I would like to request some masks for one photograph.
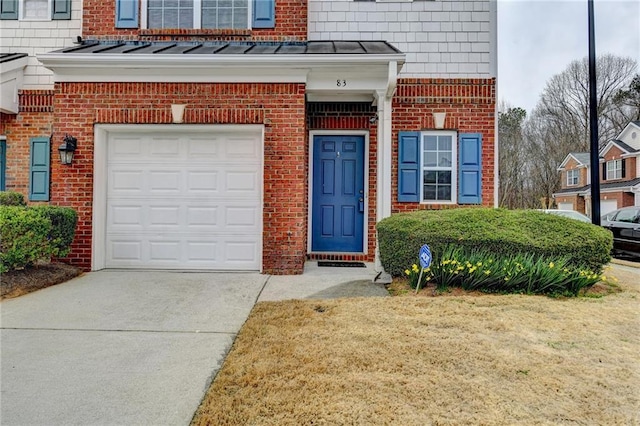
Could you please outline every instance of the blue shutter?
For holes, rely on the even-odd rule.
[[[458,204],[481,204],[482,165],[481,162],[482,155],[481,150],[482,138],[481,134],[459,134],[459,181]]]
[[[18,20],[18,0],[0,0],[0,19],[5,20]]]
[[[49,201],[50,152],[50,139],[43,137],[31,139],[30,162],[30,167],[29,171],[30,177],[29,196],[29,200],[34,201]]]
[[[67,20],[71,19],[71,0],[53,0],[52,15],[52,20]]]
[[[6,141],[2,140],[0,142],[0,191],[4,191],[6,187],[5,186],[6,164]]]
[[[253,0],[253,11],[252,28],[275,28],[275,0]]]
[[[398,139],[398,159],[399,163],[398,170],[398,202],[420,202],[420,132],[399,132]]]
[[[116,0],[116,20],[115,28],[138,28],[138,16],[139,4],[138,0]]]

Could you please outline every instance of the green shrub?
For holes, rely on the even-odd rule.
[[[606,276],[587,270],[573,267],[569,264],[568,257],[550,259],[529,254],[518,254],[497,255],[481,250],[466,250],[459,247],[447,246],[438,260],[420,274],[420,270],[416,264],[405,271],[411,287],[415,288],[421,275],[420,288],[432,282],[441,290],[451,287],[460,287],[466,290],[476,290],[487,292],[537,294],[576,296],[584,289],[591,287],[600,280],[607,280]]]
[[[71,208],[45,205],[39,205],[28,208],[35,211],[42,216],[50,220],[52,227],[48,236],[52,249],[52,255],[58,257],[64,257],[69,253],[71,244],[74,238],[77,221],[77,212]]]
[[[0,272],[6,272],[13,269],[19,269],[29,266],[42,259],[49,259],[52,254],[52,247],[49,243],[49,236],[52,226],[50,220],[32,209],[16,206],[0,206]]]
[[[610,261],[610,252],[613,244],[611,233],[603,228],[571,219],[532,210],[514,210],[483,208],[458,208],[454,209],[421,211],[396,214],[381,221],[377,225],[380,259],[385,270],[394,276],[401,276],[408,266],[416,263],[420,247],[424,244],[429,244],[435,260],[439,258],[447,246],[455,246],[467,250],[480,249],[495,255],[525,254],[552,259],[567,258],[568,265],[598,272]]]
[[[27,206],[23,194],[18,192],[0,191],[0,206]]]

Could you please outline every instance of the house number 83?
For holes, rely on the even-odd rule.
[[[337,87],[345,87],[347,85],[347,81],[345,80],[337,79],[336,82]]]

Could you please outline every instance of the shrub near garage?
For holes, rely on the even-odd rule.
[[[7,206],[2,205],[0,209],[0,272],[5,272],[30,266],[39,261],[49,261],[52,256],[62,257],[67,255],[74,237],[77,220],[77,214],[73,209],[43,205],[31,207]]]
[[[16,206],[0,206],[0,272],[4,273],[13,269],[20,269],[33,264],[42,259],[49,259],[52,254],[52,247],[49,243],[49,234],[51,230],[51,221],[34,210]]]
[[[49,243],[52,247],[52,255],[58,257],[64,257],[69,253],[71,244],[73,240],[77,223],[77,215],[76,211],[70,208],[45,205],[37,205],[29,208],[35,211],[43,217],[48,218],[51,222],[51,230],[48,236]]]
[[[419,248],[424,244],[429,244],[436,262],[448,246],[458,247],[466,251],[482,250],[495,255],[527,254],[548,259],[566,258],[569,266],[600,272],[603,266],[610,261],[610,252],[613,244],[611,233],[603,228],[566,218],[531,210],[514,210],[483,208],[455,208],[457,209],[420,211],[396,214],[377,223],[378,239],[381,262],[386,271],[394,276],[401,276],[407,267],[416,263]]]
[[[22,193],[7,191],[0,191],[0,206],[26,206],[26,202]]]

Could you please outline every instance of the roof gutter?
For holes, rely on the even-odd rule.
[[[282,67],[287,66],[291,67],[328,66],[333,67],[342,65],[387,64],[392,62],[396,64],[404,64],[405,54],[312,54],[238,55],[193,55],[161,54],[110,54],[106,53],[94,54],[88,53],[82,54],[51,52],[37,55],[38,60],[46,67],[50,69],[64,68],[91,67],[97,66],[111,68],[134,67],[163,67],[172,69],[198,67],[217,67],[240,66]]]

